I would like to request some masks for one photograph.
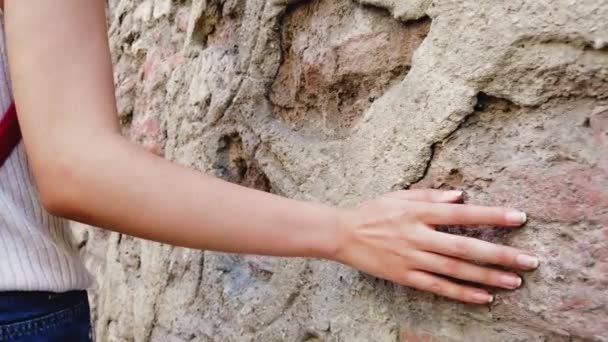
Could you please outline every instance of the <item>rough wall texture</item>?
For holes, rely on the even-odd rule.
[[[471,203],[515,206],[530,213],[528,228],[512,233],[496,230],[478,236],[536,251],[543,260],[540,270],[525,275],[523,288],[515,292],[497,291],[494,304],[481,307],[460,304],[378,280],[329,262],[228,255],[175,248],[90,229],[81,237],[88,262],[99,281],[94,295],[97,335],[100,341],[608,341],[608,2],[604,0],[501,1],[495,0],[314,0],[109,0],[109,19],[119,110],[125,134],[149,150],[171,160],[249,186],[292,197],[348,206],[391,189],[410,187],[465,188]]]

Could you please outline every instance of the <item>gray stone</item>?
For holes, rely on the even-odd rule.
[[[443,1],[347,0],[290,1],[238,0],[110,0],[108,13],[120,118],[124,134],[150,151],[180,164],[245,185],[291,197],[348,206],[390,190],[410,187],[465,188],[469,202],[517,207],[529,212],[530,224],[518,231],[491,230],[487,232],[449,228],[453,233],[466,234],[535,251],[543,259],[540,270],[525,275],[524,287],[514,292],[495,291],[496,302],[486,307],[463,305],[376,279],[337,264],[314,260],[261,258],[190,250],[153,243],[90,228],[82,236],[83,253],[98,282],[92,296],[98,341],[608,341],[608,50],[608,2],[595,0],[513,1],[481,0]]]

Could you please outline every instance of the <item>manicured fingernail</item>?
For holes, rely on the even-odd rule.
[[[520,287],[522,282],[521,278],[517,276],[505,275],[506,276],[501,276],[499,279],[500,284],[504,287],[511,289],[515,289]]]
[[[456,201],[461,199],[463,195],[463,191],[457,190],[455,191],[448,191],[443,193],[443,197],[445,201]]]
[[[531,269],[536,269],[539,265],[539,259],[536,257],[524,254],[523,254],[516,256],[516,261],[518,265],[524,268]]]
[[[474,301],[481,304],[494,302],[493,301],[493,296],[490,295],[486,293],[480,292],[474,292],[472,296],[473,301]]]
[[[527,220],[527,216],[525,213],[518,211],[508,211],[505,215],[506,221],[510,224],[516,225],[520,225],[526,222]]]

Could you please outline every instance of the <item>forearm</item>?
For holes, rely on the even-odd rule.
[[[202,249],[268,255],[326,257],[338,243],[337,209],[321,205],[293,200],[228,183],[172,163],[146,152],[119,136],[104,138],[78,153],[74,148],[73,164],[78,166],[60,178],[68,179],[67,195],[58,205],[58,210],[70,218],[131,235],[176,245]]]

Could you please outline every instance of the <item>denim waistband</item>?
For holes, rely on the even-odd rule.
[[[6,292],[0,292],[0,324],[9,324],[56,312],[65,309],[72,308],[81,304],[88,308],[88,301],[87,292],[83,290],[71,291],[62,293],[44,292],[22,292],[18,291]]]

